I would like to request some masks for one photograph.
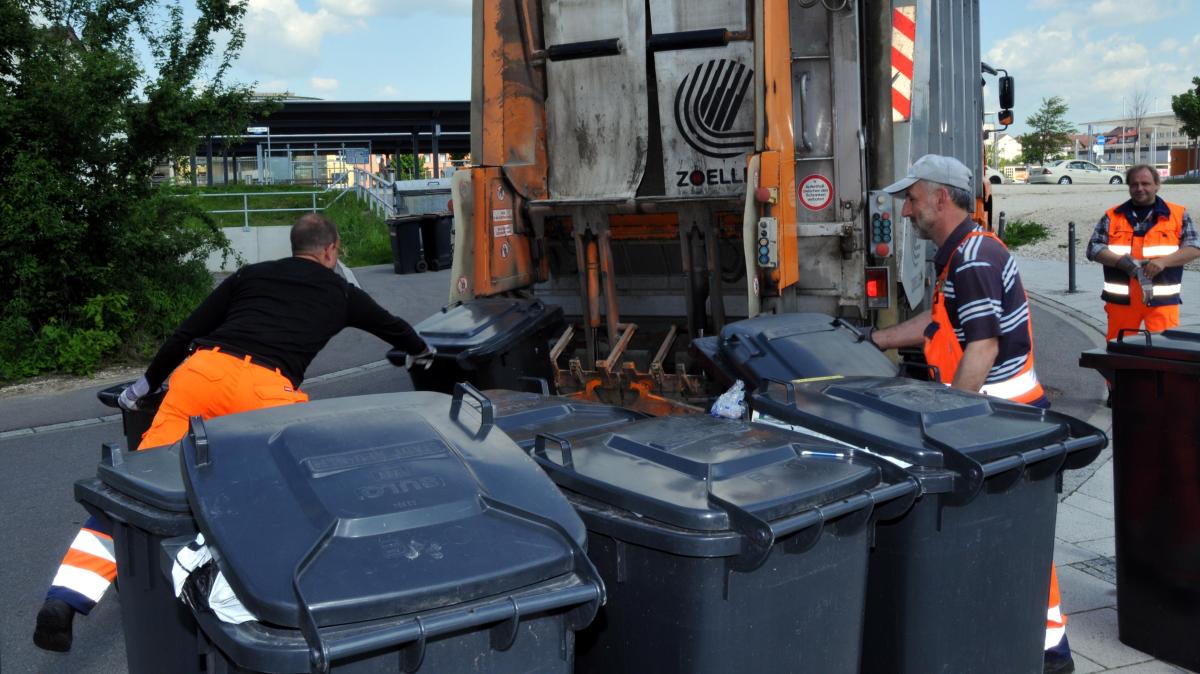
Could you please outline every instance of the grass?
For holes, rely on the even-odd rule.
[[[1047,227],[1041,223],[1019,220],[1015,220],[1006,224],[1003,240],[1010,249],[1016,249],[1024,245],[1038,242],[1049,238],[1050,233]]]
[[[196,189],[181,189],[180,193],[205,195],[200,206],[208,211],[227,210],[242,210],[244,202],[251,209],[273,209],[286,208],[303,210],[250,213],[250,226],[290,225],[314,205],[312,192],[316,191],[316,204],[338,227],[342,242],[341,260],[348,266],[362,266],[390,263],[392,259],[391,242],[384,219],[355,197],[340,190],[323,191],[320,187],[301,185],[230,185]],[[243,213],[219,213],[212,215],[219,225],[225,227],[238,227],[244,224]],[[215,196],[226,193],[238,194],[239,196]],[[278,194],[297,191],[298,195]],[[247,192],[249,197],[239,195]]]

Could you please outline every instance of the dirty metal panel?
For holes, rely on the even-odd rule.
[[[547,63],[548,92],[546,113],[549,136],[549,189],[552,199],[632,198],[643,176],[648,143],[648,129],[644,3],[640,0],[553,0],[545,3],[545,41],[551,46],[618,38],[622,47],[619,54]]]
[[[666,196],[688,196],[741,195],[746,189],[746,155],[754,150],[754,47],[751,41],[733,41],[722,47],[658,52],[654,53]],[[712,29],[723,29],[734,32],[749,31],[745,4],[736,2],[716,3],[693,0],[650,0],[651,21],[656,34]]]

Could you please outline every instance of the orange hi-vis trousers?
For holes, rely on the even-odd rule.
[[[250,356],[239,358],[214,348],[197,350],[171,374],[169,389],[150,427],[143,436],[138,449],[170,445],[186,435],[191,415],[206,419],[234,413],[307,401],[308,395],[295,389],[289,380],[276,369],[270,369],[253,363]],[[61,563],[46,597],[61,599],[85,615],[95,606],[118,573],[108,523],[92,516],[79,532]]]
[[[1105,310],[1108,317],[1106,340],[1116,339],[1121,329],[1134,330],[1142,329],[1143,322],[1147,331],[1157,333],[1179,325],[1180,318],[1180,305],[1148,306],[1143,302],[1141,287],[1136,279],[1130,279],[1130,304],[1126,305],[1105,302]]]

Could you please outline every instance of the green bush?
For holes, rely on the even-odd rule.
[[[390,263],[393,257],[388,229],[384,219],[373,212],[364,204],[359,202],[353,194],[347,194],[327,208],[325,215],[337,224],[342,242],[341,261],[348,266],[363,266]]]
[[[1010,249],[1016,249],[1024,245],[1041,241],[1050,237],[1049,229],[1041,223],[1019,220],[1015,220],[1007,223],[1004,231],[1003,240]]]

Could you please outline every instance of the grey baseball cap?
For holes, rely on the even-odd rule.
[[[919,180],[924,180],[962,189],[968,191],[972,190],[973,177],[971,171],[961,162],[957,158],[933,154],[928,154],[921,157],[910,166],[907,176],[882,189],[887,193],[892,194],[902,193]]]

